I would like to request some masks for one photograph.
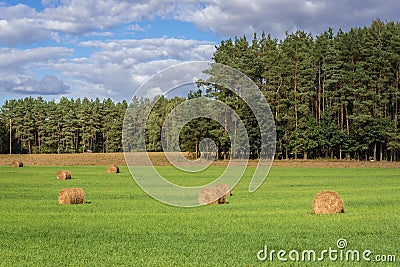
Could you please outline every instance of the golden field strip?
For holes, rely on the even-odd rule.
[[[124,155],[124,153],[83,153],[79,154],[26,154],[0,155],[0,166],[5,166],[10,165],[12,161],[17,160],[23,162],[25,166],[105,166],[112,163],[121,166],[126,166]],[[386,161],[378,162],[349,160],[275,160],[272,166],[281,167],[300,167],[323,168],[400,168],[400,162],[390,162]],[[150,152],[149,155],[154,166],[167,166],[171,165],[162,152]],[[228,161],[221,160],[213,162],[212,166],[226,166]],[[249,160],[248,166],[256,166],[258,161],[256,160]]]

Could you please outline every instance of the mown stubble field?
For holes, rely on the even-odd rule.
[[[126,166],[125,158],[123,153],[81,153],[79,154],[26,154],[0,155],[0,166],[8,166],[12,161],[17,160],[22,161],[27,166],[105,166],[112,163],[122,166]],[[310,167],[323,168],[400,168],[400,162],[389,162],[387,161],[379,162],[348,160],[275,160],[273,164],[274,167],[295,167],[308,168]],[[155,166],[170,166],[169,162],[163,154],[158,152],[149,153],[151,159]],[[212,166],[226,166],[228,161],[221,160],[213,162]],[[249,160],[249,166],[257,166],[257,161],[255,160]]]

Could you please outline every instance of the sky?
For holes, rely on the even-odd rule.
[[[396,0],[241,0],[226,1],[222,0],[45,0],[8,1],[0,0],[0,101],[1,105],[7,99],[41,96],[48,100],[57,100],[62,97],[73,98],[110,98],[115,101],[130,100],[141,84],[154,74],[170,66],[189,61],[210,61],[216,46],[223,40],[245,35],[252,38],[253,34],[264,31],[279,40],[284,38],[286,32],[290,33],[299,29],[317,35],[330,27],[335,31],[340,28],[346,31],[353,27],[368,26],[373,20],[378,18],[385,22],[390,21],[399,21],[400,1]]]

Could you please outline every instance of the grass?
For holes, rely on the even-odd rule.
[[[106,167],[90,166],[84,167],[73,166],[64,168],[72,172],[73,180],[61,181],[54,180],[58,167],[27,167],[16,169],[0,166],[0,266],[259,266],[263,265],[290,266],[373,266],[377,263],[359,262],[330,261],[327,255],[324,262],[281,262],[275,257],[273,262],[257,260],[257,252],[267,246],[269,250],[314,250],[318,253],[325,249],[337,249],[336,241],[341,238],[347,239],[348,249],[363,251],[367,249],[373,251],[371,259],[377,254],[396,255],[396,263],[386,263],[381,266],[394,265],[400,261],[399,237],[400,233],[400,212],[399,208],[400,184],[398,169],[358,168],[333,169],[313,168],[290,168],[274,167],[263,186],[254,193],[248,193],[247,188],[254,168],[250,167],[241,181],[228,199],[229,204],[194,208],[181,208],[169,206],[156,201],[141,191],[124,166],[119,175],[107,175]],[[345,201],[345,214],[320,216],[312,214],[312,201],[318,192],[327,189],[337,191]],[[193,178],[189,178],[170,167],[159,167],[160,173],[166,174],[177,183],[187,185],[192,183],[197,185],[209,182],[209,177],[220,174],[224,167],[213,167]],[[85,205],[58,205],[57,198],[59,190],[65,187],[80,187],[84,189],[89,203]]]

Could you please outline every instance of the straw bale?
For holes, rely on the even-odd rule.
[[[59,170],[56,175],[56,179],[59,180],[67,180],[72,178],[71,172],[67,170]]]
[[[15,160],[15,162],[14,160],[11,164],[11,167],[16,168],[23,167],[23,162]]]
[[[86,200],[85,201],[85,196],[84,192],[82,188],[65,188],[60,191],[58,197],[58,203],[61,204],[85,204]]]
[[[323,191],[317,194],[314,200],[313,205],[313,210],[315,214],[331,214],[340,213],[344,212],[344,204],[343,200],[340,195],[336,192],[327,190],[328,191]]]
[[[118,166],[114,164],[109,164],[111,165],[108,165],[107,169],[107,173],[110,174],[115,174],[119,173],[119,168]]]

